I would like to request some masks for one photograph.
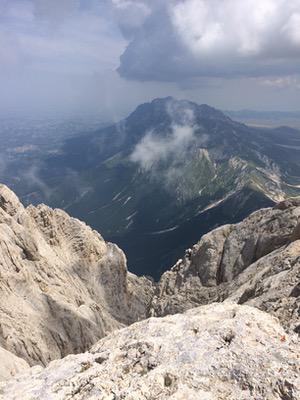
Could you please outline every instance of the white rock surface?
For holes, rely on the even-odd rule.
[[[171,270],[164,273],[159,283],[150,308],[150,315],[160,316],[182,312],[196,306],[224,300],[234,301],[240,304],[249,304],[271,313],[280,319],[285,328],[300,333],[300,198],[295,198],[280,203],[273,208],[258,210],[239,224],[223,226],[214,230],[203,236],[199,242],[191,249],[187,251],[185,257],[176,264]]]
[[[295,400],[300,398],[299,344],[293,336],[288,336],[275,318],[252,307],[229,304],[214,304],[193,309],[184,314],[146,320],[114,332],[97,343],[89,352],[78,355],[71,355],[61,360],[51,362],[46,368],[35,367],[0,385],[0,400],[122,400],[152,400],[156,399],[189,400],[280,400]]]
[[[29,368],[29,366],[27,362],[11,353],[1,347],[0,348],[0,381],[3,381],[10,378],[17,373],[25,370]]]
[[[86,350],[99,339],[113,330],[145,317],[146,309],[152,295],[152,283],[145,278],[139,278],[127,272],[126,259],[123,253],[116,245],[105,242],[101,236],[83,223],[61,210],[54,210],[44,205],[24,207],[12,191],[0,184],[0,345],[7,350],[24,359],[32,365],[37,364],[45,365],[51,360],[63,357],[70,353],[78,353]]]

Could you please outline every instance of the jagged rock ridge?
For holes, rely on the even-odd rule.
[[[114,244],[106,243],[100,235],[80,221],[70,217],[62,210],[52,209],[44,205],[24,207],[15,195],[6,186],[0,185],[0,346],[25,360],[32,365],[39,363],[45,365],[51,360],[63,357],[68,354],[81,352],[86,350],[99,339],[113,330],[145,317],[145,311],[151,297],[152,285],[146,278],[139,278],[127,272],[126,259],[122,251]]]
[[[240,304],[249,304],[276,315],[286,328],[300,332],[299,314],[300,310],[300,292],[299,288],[300,272],[300,197],[278,203],[274,208],[262,209],[253,213],[239,224],[222,226],[203,236],[199,242],[186,252],[184,258],[179,260],[171,270],[164,273],[159,282],[152,304],[150,314],[159,316],[181,312],[198,305],[227,300],[236,302]]]

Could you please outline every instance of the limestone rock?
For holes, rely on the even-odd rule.
[[[259,308],[278,317],[285,328],[300,334],[300,240],[293,242],[281,249],[277,250],[266,256],[261,258],[250,266],[234,281],[225,288],[223,296],[230,302],[234,301],[240,304],[248,304]]]
[[[295,228],[293,232],[291,237],[291,241],[293,241],[300,240],[300,221],[297,226]]]
[[[229,304],[214,304],[192,309],[186,313],[160,318],[152,318],[115,332],[101,340],[88,352],[78,355],[71,355],[61,360],[51,362],[46,369],[36,367],[0,385],[0,399],[11,400],[87,400],[107,400],[111,399],[142,400],[159,399],[188,400],[251,400],[280,400],[284,399],[295,400],[300,398],[299,343],[295,339],[295,335],[288,336],[275,318],[252,307]]]
[[[146,311],[153,291],[151,282],[145,278],[139,278],[127,272],[126,259],[123,253],[116,245],[105,242],[101,236],[83,223],[71,217],[62,210],[52,209],[44,205],[24,207],[13,193],[5,185],[0,185],[0,346],[22,358],[32,365],[39,363],[45,365],[51,360],[63,357],[70,353],[83,352],[98,340],[109,332],[145,317]]]
[[[252,214],[239,224],[220,227],[207,234],[191,249],[187,251],[184,258],[162,276],[151,304],[150,315],[160,316],[180,312],[199,305],[227,299],[243,304],[250,304],[277,315],[285,327],[300,333],[300,325],[299,321],[300,307],[299,285],[300,279],[300,239],[299,232],[300,198],[288,200],[278,204],[274,208],[262,209]]]
[[[46,369],[36,366],[13,380],[1,384],[0,399],[62,399],[188,399],[299,399],[299,370],[299,344],[296,333],[300,333],[300,199],[285,200],[273,208],[258,210],[239,224],[222,226],[203,236],[172,269],[164,274],[157,285],[145,277],[138,277],[127,271],[125,254],[115,245],[104,241],[100,234],[61,210],[52,209],[44,205],[24,207],[6,186],[0,186],[0,381],[35,364],[45,365],[57,358]],[[192,309],[185,314],[161,318],[153,318],[116,331],[149,315],[161,316],[183,312],[191,308],[215,302],[222,302]],[[261,312],[257,308],[277,316],[284,328],[270,316]],[[86,351],[100,339],[109,334],[85,354],[66,356]]]
[[[1,347],[0,348],[0,381],[2,381],[6,380],[10,378],[17,373],[25,370],[29,368],[29,366],[27,362],[11,353]]]

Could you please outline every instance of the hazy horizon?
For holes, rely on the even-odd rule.
[[[0,0],[0,114],[11,113],[37,115],[49,112],[75,115],[79,113],[97,115],[105,120],[115,121],[125,116],[139,104],[157,97],[173,96],[211,105],[222,110],[299,111],[300,93],[300,0],[292,0],[287,3],[282,0],[241,1],[235,0],[177,0],[171,1],[141,0]]]

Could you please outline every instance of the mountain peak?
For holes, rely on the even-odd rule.
[[[148,121],[151,125],[151,122],[163,122],[167,121],[172,122],[180,122],[182,119],[182,115],[188,113],[196,120],[200,120],[204,119],[215,120],[230,121],[230,118],[228,117],[219,110],[206,104],[202,104],[200,105],[191,101],[183,99],[176,99],[172,96],[168,96],[163,98],[156,98],[149,102],[139,105],[127,119],[130,122],[136,119]]]
[[[218,119],[229,121],[230,119],[230,118],[226,116],[223,112],[213,107],[206,104],[202,104],[198,106],[199,110],[201,110],[201,115],[202,113],[203,118],[212,119]]]
[[[196,114],[200,114],[202,118],[209,118],[224,119],[228,120],[228,117],[221,111],[205,103],[201,104],[188,100],[184,99],[177,99],[171,96],[168,96],[163,98],[156,98],[152,100],[150,104],[155,107],[159,106],[163,106],[169,108],[174,109],[174,111],[179,111],[187,109],[193,110]]]

